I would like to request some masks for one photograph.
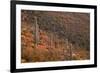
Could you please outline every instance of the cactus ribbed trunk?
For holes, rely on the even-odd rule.
[[[37,17],[35,15],[34,19],[35,17],[35,40],[36,44],[35,42],[35,47],[37,48],[39,40],[39,26],[37,22]]]

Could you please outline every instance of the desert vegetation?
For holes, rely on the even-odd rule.
[[[85,60],[90,58],[90,17],[88,13],[84,13],[66,12],[46,11],[42,11],[26,10],[21,10],[21,61],[22,63],[31,62],[38,62],[55,61],[59,61],[76,60]]]

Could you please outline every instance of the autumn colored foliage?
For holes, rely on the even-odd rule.
[[[90,58],[90,39],[89,41],[90,37],[89,34],[90,34],[89,30],[90,30],[89,26],[90,26],[89,14],[88,13],[84,13],[66,12],[61,12],[43,11],[38,11],[26,10],[22,10],[21,13],[21,61],[22,63],[31,62],[40,62],[53,61],[78,60],[85,60]]]

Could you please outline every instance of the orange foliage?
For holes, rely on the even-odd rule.
[[[73,24],[71,23],[70,26],[72,26],[69,31],[69,26],[64,29],[62,29],[62,27],[60,27],[60,26],[64,26],[64,27],[67,26],[68,22],[71,22],[73,20],[73,23],[76,22],[76,17],[75,16],[73,16],[74,15],[73,13],[72,14],[68,14],[66,15],[66,13],[64,14],[64,13],[59,13],[57,14],[57,13],[52,13],[51,12],[49,13],[47,12],[46,17],[45,17],[45,15],[43,16],[40,14],[40,18],[39,19],[41,19],[41,16],[43,19],[45,19],[45,22],[43,24],[44,29],[45,27],[47,27],[47,23],[48,23],[49,26],[50,26],[50,28],[49,27],[47,28],[48,29],[48,28],[51,29],[51,26],[53,27],[52,24],[54,24],[55,26],[59,26],[59,27],[56,28],[56,32],[60,34],[56,34],[56,35],[59,36],[57,37],[55,36],[55,33],[53,32],[53,30],[51,31],[51,30],[49,30],[50,32],[47,31],[47,30],[42,30],[41,28],[38,29],[39,34],[36,34],[39,35],[39,40],[38,41],[36,41],[36,37],[35,34],[33,34],[33,31],[35,33],[35,28],[34,25],[30,25],[34,23],[35,22],[27,17],[31,17],[31,16],[29,16],[30,14],[28,15],[27,11],[25,13],[27,14],[24,14],[22,13],[22,15],[23,17],[22,17],[22,23],[21,23],[21,49],[22,50],[21,53],[22,55],[21,55],[21,61],[22,63],[25,63],[25,62],[41,62],[41,61],[61,61],[61,60],[83,60],[83,59],[89,59],[89,51],[86,50],[86,49],[83,48],[82,50],[81,48],[75,49],[74,50],[71,50],[72,53],[72,57],[70,58],[70,48],[76,48],[76,47],[74,47],[74,44],[72,44],[69,40],[68,44],[66,45],[66,43],[64,43],[66,41],[64,40],[64,35],[58,35],[61,34],[61,33],[64,33],[65,34],[65,32],[72,32],[70,33],[71,36],[69,36],[71,39],[70,40],[75,40],[76,43],[78,40],[75,40],[75,37],[78,37],[78,36],[76,36],[77,34],[76,34],[77,32],[76,31],[81,31],[82,32],[83,30],[81,30],[77,28],[77,30],[76,29],[75,27],[76,25],[73,26]],[[50,21],[52,24],[50,24],[48,21],[50,20]],[[40,22],[41,25],[40,27],[42,26],[42,22]],[[50,33],[51,37],[47,34]],[[46,18],[48,18],[49,17],[49,19],[46,20]],[[79,25],[76,26],[81,27]],[[32,22],[29,22],[29,21],[32,21]],[[84,28],[87,26],[84,26]],[[85,39],[82,37],[82,39]],[[78,42],[81,43],[81,41]],[[33,16],[35,15],[33,14]],[[61,30],[62,32],[60,32]],[[60,37],[59,39],[58,37]],[[58,17],[55,17],[58,16]],[[82,23],[82,22],[79,22]],[[70,37],[73,36],[73,37]],[[44,13],[46,13],[44,12]],[[41,21],[43,21],[41,20]],[[67,22],[67,21],[69,21]],[[61,25],[61,24],[63,24]],[[74,27],[72,28],[72,27]],[[72,38],[74,38],[72,39]],[[72,15],[73,14],[73,15]],[[84,14],[83,14],[84,15]],[[78,19],[78,18],[77,18]],[[78,21],[78,20],[77,20]],[[47,21],[47,22],[46,21]],[[39,23],[39,22],[38,22]],[[56,23],[57,22],[57,23]],[[60,24],[59,24],[60,23]],[[67,28],[68,28],[68,29]],[[75,31],[74,30],[75,30]],[[59,31],[59,32],[58,31]],[[74,34],[75,34],[75,35]],[[66,36],[65,36],[66,37]],[[55,37],[55,38],[54,38]],[[68,39],[68,38],[67,38]],[[72,45],[71,44],[72,44]],[[70,45],[71,45],[71,46]]]

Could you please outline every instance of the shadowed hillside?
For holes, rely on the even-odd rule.
[[[90,35],[90,17],[88,13],[83,13],[67,12],[63,12],[39,11],[34,11],[22,10],[21,13],[21,61],[22,63],[27,62],[39,62],[52,61],[56,61],[73,60],[85,60],[90,58],[90,39],[89,33]]]

